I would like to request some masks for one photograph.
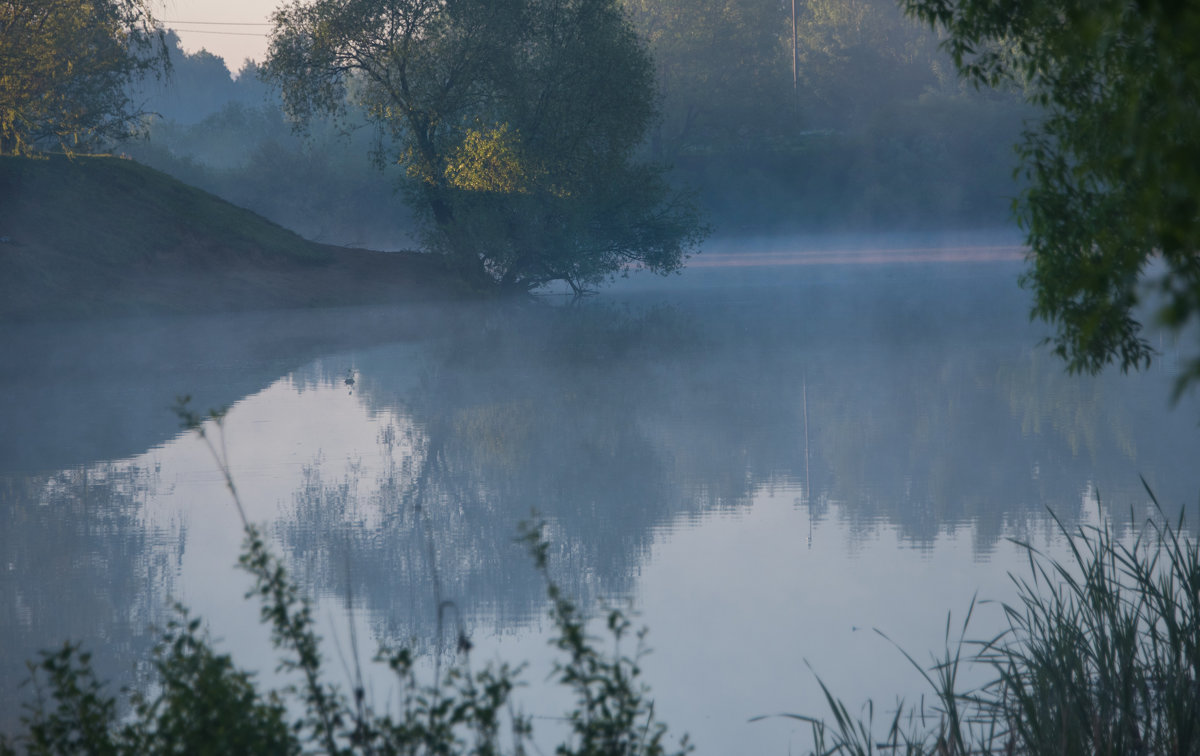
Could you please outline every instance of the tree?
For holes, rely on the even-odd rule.
[[[66,151],[91,148],[106,140],[127,137],[138,130],[140,113],[126,87],[137,78],[166,68],[166,49],[161,32],[155,28],[147,0],[0,0],[0,154],[26,154],[54,144]]]
[[[281,87],[287,111],[302,123],[316,115],[359,107],[382,132],[380,161],[404,167],[410,199],[426,220],[429,247],[444,254],[472,284],[526,290],[561,279],[578,292],[631,265],[662,273],[678,269],[704,233],[692,205],[670,192],[659,167],[634,160],[634,153],[655,115],[652,62],[614,0],[301,0],[275,13],[266,74]]]
[[[1073,370],[1096,371],[1115,361],[1124,369],[1148,366],[1154,350],[1142,332],[1143,308],[1149,307],[1157,320],[1177,332],[1200,316],[1200,130],[1200,5],[1169,0],[906,0],[907,11],[948,32],[946,44],[961,74],[980,86],[1015,87],[1043,111],[1040,119],[1030,125],[1019,148],[1029,182],[1018,209],[1028,237],[1032,267],[1021,280],[1035,292],[1034,314],[1055,326],[1054,347]],[[1200,353],[1189,357],[1176,392],[1200,380]]]
[[[757,146],[793,126],[795,110],[791,99],[790,40],[784,45],[783,32],[790,18],[784,8],[775,0],[622,0],[634,26],[650,47],[663,100],[662,117],[655,125],[651,140],[654,153],[671,159],[680,153],[722,149],[754,142]]]
[[[893,0],[810,0],[797,4],[797,55],[801,106],[809,120],[809,128],[822,128],[842,131],[866,128],[872,115],[885,105],[916,100],[922,93],[939,88],[935,35],[903,15]]]
[[[186,124],[198,123],[208,116],[219,111],[229,102],[237,101],[249,106],[259,106],[265,102],[267,87],[257,80],[257,66],[251,61],[246,61],[243,72],[250,74],[248,78],[235,81],[224,59],[203,48],[192,53],[185,52],[177,32],[169,28],[164,32],[163,41],[168,53],[171,78],[163,81],[145,80],[136,82],[128,88],[129,96],[152,111],[163,120]]]

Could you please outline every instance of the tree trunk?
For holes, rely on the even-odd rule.
[[[495,287],[496,282],[486,269],[476,249],[470,248],[457,238],[454,229],[456,220],[453,206],[440,194],[439,187],[430,184],[425,186],[425,194],[436,228],[447,244],[446,252],[452,266],[471,287],[482,290]]]

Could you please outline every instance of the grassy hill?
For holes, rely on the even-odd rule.
[[[18,320],[324,306],[442,299],[460,296],[462,291],[434,257],[411,252],[387,253],[348,249],[313,243],[257,215],[133,161],[110,157],[50,157],[46,159],[0,157],[0,320]]]

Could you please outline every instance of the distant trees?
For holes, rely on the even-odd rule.
[[[906,18],[893,0],[809,0],[797,4],[798,70],[801,104],[813,127],[844,129],[862,127],[881,104],[915,100],[928,90],[940,84],[937,70],[939,59],[936,36],[911,19]],[[948,69],[944,74],[952,79],[954,73]]]
[[[634,26],[652,53],[657,83],[663,100],[662,117],[651,134],[651,148],[656,156],[671,160],[681,152],[751,140],[761,141],[764,134],[778,134],[782,125],[794,125],[796,110],[791,100],[790,40],[785,48],[784,38],[788,16],[775,0],[622,0]]]
[[[644,89],[624,102],[616,70],[602,88],[582,79],[574,92],[566,79],[527,78],[525,87],[502,86],[501,65],[482,71],[478,54],[454,70],[476,72],[472,97],[485,91],[493,106],[476,99],[449,116],[440,108],[436,138],[444,160],[436,185],[422,180],[407,151],[406,111],[373,94],[366,65],[335,72],[343,91],[306,115],[304,135],[287,134],[292,121],[277,110],[278,95],[263,93],[249,64],[235,78],[209,53],[173,51],[170,86],[143,89],[148,108],[165,116],[152,125],[150,142],[125,147],[134,156],[321,241],[394,248],[425,241],[454,260],[453,246],[501,260],[490,272],[502,279],[517,249],[557,245],[550,231],[577,243],[581,226],[597,244],[639,226],[627,223],[641,197],[662,197],[664,212],[675,197],[662,183],[695,189],[695,201],[722,234],[999,226],[1010,219],[1015,142],[1031,109],[1012,93],[978,92],[958,80],[951,57],[937,48],[937,36],[886,0],[816,0],[798,3],[800,78],[793,91],[790,7],[775,0],[618,0],[646,50],[658,93],[650,101],[651,117],[625,165],[644,168],[650,182],[592,181],[614,203],[627,197],[624,214],[607,215],[577,192],[567,199],[547,189],[552,179],[533,164],[533,154],[569,134],[565,127],[548,132],[536,109],[518,107],[538,93],[567,92],[557,105],[593,98],[597,107],[606,100],[591,93],[616,90],[613,113],[645,113]],[[439,227],[427,201],[431,192],[455,206],[454,242]],[[433,74],[410,63],[430,59],[432,47],[408,51],[410,81]],[[356,43],[375,56],[372,70],[385,71],[383,45],[371,47],[366,34]],[[572,274],[583,287],[582,272],[607,269],[599,252]],[[421,223],[391,195],[395,184],[403,184]],[[309,42],[329,46],[331,33],[348,34],[343,24],[324,28]],[[328,18],[365,12],[366,0],[357,0]],[[679,201],[663,219],[681,221],[692,210]],[[541,33],[520,27],[500,48]],[[387,170],[374,171],[363,155],[376,154]],[[517,267],[514,286],[537,280]],[[546,269],[563,268],[562,260],[545,253]],[[670,167],[666,174],[638,160],[638,156]],[[399,38],[381,24],[376,40]],[[588,125],[581,134],[600,134],[607,126]],[[476,35],[454,50],[485,43]],[[443,12],[467,13],[463,0]],[[430,102],[432,89],[410,92]],[[461,146],[464,162],[447,160]],[[521,42],[529,52],[549,47]]]
[[[135,85],[131,97],[157,116],[149,122],[146,139],[123,145],[121,150],[139,161],[257,213],[317,242],[391,250],[413,244],[412,216],[397,206],[394,190],[395,171],[378,171],[364,158],[375,140],[358,113],[340,123],[328,118],[310,122],[304,134],[297,134],[283,112],[278,92],[260,79],[258,63],[247,59],[235,76],[223,59],[203,49],[185,53],[175,32],[166,30],[171,66],[170,76],[160,81],[148,80]]]
[[[190,53],[183,51],[178,33],[167,28],[164,37],[170,63],[170,77],[161,81],[145,80],[134,82],[130,88],[130,97],[163,119],[181,124],[193,124],[220,110],[228,103],[238,103],[252,108],[268,104],[277,112],[278,108],[277,97],[273,97],[269,87],[259,79],[257,64],[251,60],[244,61],[240,70],[229,67],[224,59],[202,48]]]
[[[938,48],[938,36],[902,12],[892,0],[808,0],[796,3],[796,81],[793,85],[792,8],[773,0],[622,0],[654,59],[662,100],[662,117],[650,131],[649,153],[672,164],[674,181],[696,187],[698,197],[720,232],[758,234],[794,230],[936,228],[1003,224],[1008,221],[1015,159],[1010,144],[1020,136],[1022,117],[1030,113],[1015,96],[975,92],[958,81],[951,58]]]
[[[579,291],[632,264],[662,273],[678,269],[703,233],[694,208],[670,192],[660,169],[633,156],[656,114],[652,63],[615,0],[316,0],[297,2],[276,12],[266,74],[281,86],[286,109],[299,120],[359,105],[386,137],[379,159],[405,167],[411,199],[428,224],[428,243],[476,285],[528,289],[559,279]]]
[[[1051,0],[1031,4],[1012,0],[907,0],[908,11],[947,31],[948,47],[961,73],[976,85],[1015,88],[1044,113],[1018,147],[1030,182],[1021,207],[1034,267],[1023,280],[1036,294],[1034,313],[1057,327],[1056,350],[1076,370],[1096,371],[1113,361],[1125,369],[1147,365],[1154,351],[1143,335],[1138,306],[1157,295],[1156,318],[1176,330],[1200,318],[1200,82],[1200,6],[1166,0]],[[1200,355],[1192,356],[1178,388],[1200,381]]]
[[[127,85],[136,78],[160,69],[167,63],[162,34],[154,26],[147,0],[3,0],[0,4],[0,154],[25,154],[53,144],[67,151],[90,148],[105,140],[126,137],[138,128],[139,109],[128,93]]]

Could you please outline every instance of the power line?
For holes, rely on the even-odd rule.
[[[172,31],[193,34],[209,34],[231,36],[240,36],[267,37],[271,35],[265,33],[239,32],[198,29],[184,29],[172,28]]]
[[[161,19],[161,23],[170,23],[200,25],[233,26],[267,26],[272,25],[268,22],[225,22],[203,21],[171,20]]]

